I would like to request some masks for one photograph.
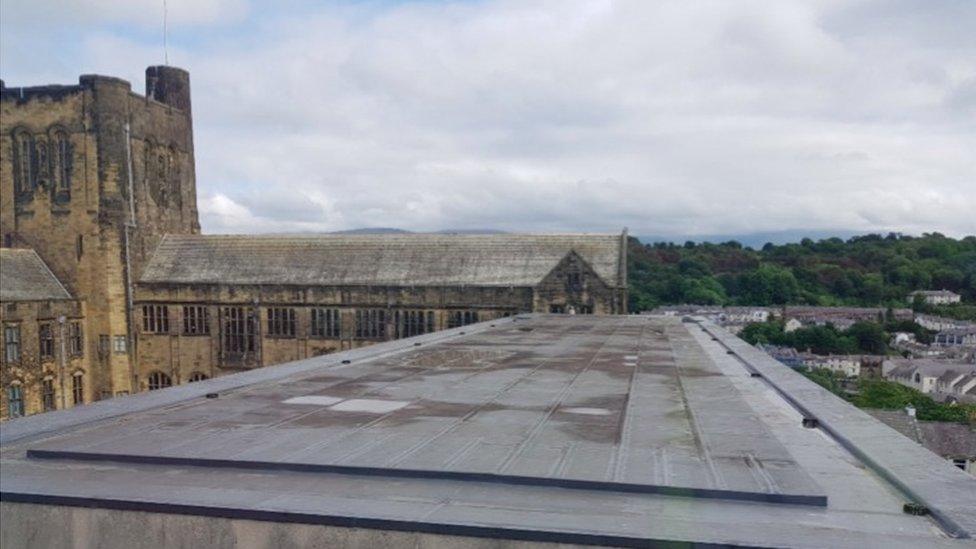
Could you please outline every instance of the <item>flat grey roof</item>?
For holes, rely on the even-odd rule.
[[[15,420],[4,427],[0,497],[7,500],[574,543],[630,545],[669,540],[758,546],[954,546],[976,521],[976,480],[835,397],[806,408],[783,391],[792,382],[800,389],[820,388],[770,359],[769,364],[735,345],[739,340],[712,325],[683,322],[673,317],[535,315],[481,324],[40,416]],[[887,453],[911,453],[911,469],[887,468],[844,438],[845,420],[824,412],[823,430],[802,427],[803,416],[814,417],[821,403],[842,407],[864,437],[885,440]],[[906,515],[901,508],[909,499],[938,507],[932,517]],[[932,500],[917,480],[949,494]]]

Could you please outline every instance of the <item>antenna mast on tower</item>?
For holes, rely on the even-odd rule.
[[[169,65],[168,56],[168,49],[167,36],[168,32],[167,25],[167,0],[162,0],[163,8],[163,35],[164,57],[164,65]]]

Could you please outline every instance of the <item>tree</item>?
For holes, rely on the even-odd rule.
[[[846,335],[853,337],[860,351],[870,354],[874,354],[881,355],[886,354],[888,348],[887,344],[889,337],[880,324],[872,322],[858,322],[853,325],[847,330]]]

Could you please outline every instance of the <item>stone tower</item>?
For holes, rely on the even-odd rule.
[[[74,296],[86,304],[86,353],[91,359],[94,391],[100,398],[130,392],[134,368],[132,288],[150,254],[163,234],[198,234],[189,74],[180,68],[154,65],[146,70],[146,96],[134,93],[128,81],[99,75],[81,75],[78,85],[55,85],[32,87],[6,87],[0,80],[0,236],[4,247],[33,248]]]

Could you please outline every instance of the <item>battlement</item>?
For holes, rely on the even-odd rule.
[[[132,86],[129,81],[116,77],[94,74],[80,75],[78,85],[51,84],[37,86],[9,87],[0,79],[0,99],[7,101],[27,102],[34,99],[47,98],[58,100],[88,90],[93,91],[111,89],[132,93]],[[145,97],[166,105],[190,113],[190,98],[189,73],[181,68],[166,66],[151,66],[146,69],[146,88]]]

